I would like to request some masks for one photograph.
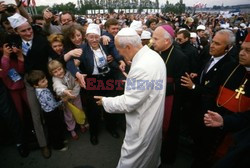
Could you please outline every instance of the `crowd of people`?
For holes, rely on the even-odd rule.
[[[91,145],[98,145],[99,141],[98,135],[102,116],[107,130],[115,139],[120,137],[117,128],[121,127],[125,132],[124,142],[121,149],[121,156],[117,167],[121,168],[136,167],[151,168],[164,167],[175,163],[180,136],[185,136],[193,141],[193,159],[192,168],[227,167],[249,167],[250,145],[249,141],[250,85],[249,79],[250,69],[250,15],[246,13],[225,17],[219,14],[201,13],[191,14],[187,13],[179,14],[170,13],[160,14],[127,14],[123,12],[116,13],[89,15],[73,15],[70,11],[53,12],[48,8],[40,15],[30,16],[20,2],[16,5],[0,2],[0,43],[0,95],[0,118],[5,124],[13,136],[18,150],[22,157],[27,157],[29,153],[27,137],[32,132],[35,137],[44,158],[50,158],[52,149],[66,152],[68,148],[65,137],[65,129],[69,132],[73,140],[79,140],[78,129],[83,133],[89,132]],[[85,111],[87,119],[84,123],[77,123],[68,104],[72,104],[79,109]],[[183,127],[189,134],[183,135]],[[235,137],[231,133],[238,132]]]

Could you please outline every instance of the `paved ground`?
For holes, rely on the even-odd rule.
[[[118,139],[114,139],[104,128],[100,133],[99,140],[99,144],[95,146],[91,145],[88,132],[84,134],[79,133],[80,139],[74,142],[68,135],[69,143],[68,141],[69,151],[61,152],[53,150],[52,155],[50,159],[44,159],[41,154],[39,149],[33,149],[27,158],[21,158],[17,152],[15,145],[11,144],[6,145],[0,144],[0,167],[3,168],[115,168],[119,159],[120,155],[120,150],[124,136],[124,132],[119,130],[121,137]],[[175,164],[171,166],[167,166],[166,168],[189,168],[192,160],[190,151],[187,145],[182,144],[179,150],[177,159]]]

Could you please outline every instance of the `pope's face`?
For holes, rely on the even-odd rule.
[[[239,54],[239,63],[244,66],[249,67],[250,67],[250,42],[243,42],[241,46],[241,50]]]
[[[16,28],[16,31],[19,36],[24,40],[27,41],[31,41],[33,38],[33,30],[31,26],[28,22],[25,22],[25,23]]]

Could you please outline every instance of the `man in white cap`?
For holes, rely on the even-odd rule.
[[[7,18],[18,36],[15,38],[17,46],[21,46],[24,57],[24,62],[25,74],[29,73],[30,71],[35,70],[41,70],[46,73],[48,79],[50,79],[50,76],[48,72],[47,65],[49,57],[53,57],[54,59],[54,54],[52,49],[49,44],[46,38],[38,34],[34,33],[33,29],[29,23],[28,23],[26,18],[23,17],[17,13],[12,16]],[[49,149],[47,146],[47,142],[45,133],[44,126],[41,116],[42,116],[42,112],[38,101],[36,97],[34,88],[25,82],[28,100],[30,107],[33,123],[39,145],[41,148],[42,154],[45,158],[49,158],[51,154]],[[25,76],[26,79],[26,74]]]
[[[144,31],[146,30],[142,31],[141,38],[143,47],[144,45],[148,45],[150,42],[151,37],[151,33],[148,31]]]
[[[194,47],[198,48],[197,39],[197,34],[194,32],[190,32],[190,41],[191,43]]]
[[[246,24],[245,23],[241,23],[238,30],[237,29],[236,36],[236,46],[239,51],[240,49],[240,47],[242,43],[243,43],[245,38],[246,38],[248,32],[247,32],[246,28]]]
[[[123,95],[115,97],[107,97],[95,96],[98,105],[102,105],[107,112],[112,113],[125,113],[126,117],[126,132],[123,144],[121,150],[121,156],[117,168],[157,168],[160,163],[160,155],[162,132],[162,125],[164,109],[166,80],[166,69],[164,63],[158,54],[146,46],[142,46],[140,37],[136,32],[136,31],[130,28],[123,28],[117,35],[115,38],[115,43],[119,53],[123,56],[126,61],[132,61],[131,68],[129,72]]]
[[[208,41],[205,37],[205,33],[206,27],[203,25],[199,25],[199,27],[198,25],[196,29],[197,35],[197,40],[198,48],[198,52],[200,53],[208,43]]]
[[[67,63],[67,67],[74,77],[75,76],[77,78],[80,84],[86,91],[86,108],[87,108],[86,112],[88,119],[90,127],[90,142],[94,145],[98,145],[98,131],[100,116],[101,111],[96,104],[94,99],[94,95],[112,95],[114,91],[112,89],[106,90],[106,85],[105,85],[107,80],[114,80],[114,73],[116,70],[114,66],[113,68],[107,58],[111,56],[111,54],[106,45],[102,45],[100,42],[101,34],[100,30],[99,25],[95,24],[89,24],[86,32],[86,36],[87,42],[82,46],[83,54],[78,58],[80,62],[79,69],[75,66],[73,59],[69,60]],[[114,138],[119,138],[119,134],[116,132],[115,119],[115,115],[109,114],[105,112],[104,117],[106,121],[106,125],[107,129]],[[100,87],[99,82],[104,85],[103,87]]]

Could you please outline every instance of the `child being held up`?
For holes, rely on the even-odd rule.
[[[62,64],[58,61],[57,60],[53,60],[49,62],[48,67],[49,73],[53,76],[52,81],[53,79],[53,88],[57,95],[61,97],[66,97],[67,100],[79,109],[82,110],[82,105],[79,93],[80,91],[80,86],[76,81],[69,71],[66,71]],[[76,132],[75,131],[76,122],[74,118],[73,117],[72,113],[68,107],[67,102],[65,102],[64,105],[64,116],[65,122],[67,126],[67,130],[70,132],[73,139],[76,140],[79,138]],[[81,126],[80,124],[81,131],[82,133],[86,132],[88,125],[87,123],[86,125],[82,124]]]
[[[64,126],[61,117],[61,111],[59,107],[62,103],[62,101],[57,102],[54,97],[50,90],[46,87],[48,87],[48,82],[45,75],[43,71],[37,70],[33,70],[28,74],[27,81],[30,85],[34,87],[36,92],[36,96],[39,102],[44,113],[43,112],[46,126],[47,124],[48,130],[48,137],[49,141],[54,149],[57,150],[61,151],[65,151],[69,148],[64,144]]]

